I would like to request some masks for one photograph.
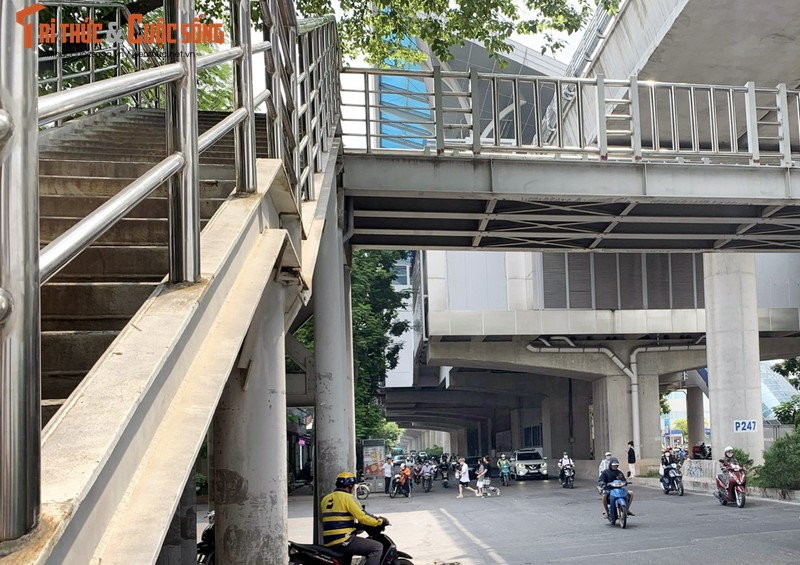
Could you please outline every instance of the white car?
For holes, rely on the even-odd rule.
[[[527,449],[521,449],[513,452],[510,460],[511,466],[510,471],[511,477],[515,480],[534,478],[544,479],[548,478],[548,466],[546,458],[542,456],[541,450],[537,448],[531,448]]]

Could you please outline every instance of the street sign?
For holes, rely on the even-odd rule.
[[[734,433],[751,432],[757,432],[757,420],[734,420]]]

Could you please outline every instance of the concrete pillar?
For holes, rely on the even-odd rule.
[[[721,456],[723,447],[730,445],[748,451],[755,464],[762,464],[764,447],[757,304],[756,295],[755,255],[747,253],[706,253],[704,257],[704,277],[709,394],[712,442],[715,455]],[[734,430],[734,421],[753,421],[756,429]]]
[[[687,408],[688,438],[689,446],[697,445],[705,441],[705,430],[703,400],[703,391],[698,387],[690,387],[686,389],[687,395]]]
[[[660,412],[659,375],[644,375],[640,374],[638,390],[639,396],[639,404],[640,444],[637,455],[641,458],[658,458],[661,450]],[[612,445],[612,450],[616,455],[617,449],[622,450],[626,448],[627,442],[634,439],[630,437],[619,445]]]
[[[314,487],[315,539],[321,544],[321,531],[319,523],[319,502],[323,496],[335,488],[335,478],[342,471],[356,471],[355,441],[354,382],[353,378],[351,328],[349,322],[349,286],[345,286],[344,253],[341,230],[338,225],[335,205],[333,212],[329,212],[323,232],[313,280],[312,295],[314,311],[316,378],[315,430],[316,446],[316,469]]]
[[[226,385],[216,412],[214,427],[215,469],[216,548],[217,562],[229,564],[270,563],[279,564],[287,562],[288,522],[285,347],[284,338],[284,289],[280,283],[271,283],[263,297],[263,319],[253,321],[250,331],[257,332],[248,370],[234,369]]]
[[[194,473],[191,473],[185,487],[163,543],[161,551],[156,561],[156,565],[186,565],[196,563],[197,546],[196,491]]]
[[[610,375],[593,382],[594,425],[595,429],[595,458],[602,458],[604,452],[609,451],[615,456],[620,457],[624,454],[624,448],[632,436],[630,384],[628,377],[621,375]]]
[[[590,432],[589,409],[591,401],[591,396],[584,394],[573,394],[573,440],[569,449],[570,455],[575,459],[589,459],[592,447]]]
[[[521,409],[517,408],[510,411],[510,427],[512,439],[511,443],[512,449],[517,449],[522,445],[521,428]]]

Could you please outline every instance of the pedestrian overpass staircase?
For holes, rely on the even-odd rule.
[[[143,69],[41,97],[35,109],[35,52],[15,47],[14,13],[30,5],[29,0],[9,0],[0,5],[0,82],[5,86],[0,114],[0,143],[4,144],[2,241],[4,258],[0,275],[4,365],[3,429],[0,540],[15,540],[40,523],[30,536],[0,546],[0,563],[143,563],[156,561],[225,383],[233,369],[246,370],[247,332],[267,283],[276,280],[297,291],[284,312],[288,327],[308,298],[323,224],[339,220],[351,244],[365,247],[626,250],[716,250],[797,249],[800,188],[793,173],[800,148],[800,93],[783,87],[668,84],[625,79],[524,78],[471,72],[348,70],[342,75],[333,21],[296,22],[281,1],[261,2],[269,41],[251,46],[247,19],[227,50],[197,58],[198,70],[232,61],[236,68],[236,105],[232,113],[196,112],[194,69],[184,61]],[[169,111],[129,107],[130,95],[168,86],[175,91]],[[268,91],[252,93],[252,53],[267,53]],[[537,103],[548,88],[574,101],[578,120],[569,118],[559,96],[551,109]],[[38,240],[43,248],[10,254],[11,244]],[[399,77],[414,93],[381,90]],[[346,199],[340,219],[334,215],[337,183]],[[625,107],[623,128],[607,127]],[[759,107],[781,118],[759,121]],[[609,112],[592,116],[587,100]],[[41,312],[32,297],[41,282]],[[73,118],[39,133],[38,127]],[[35,504],[40,477],[42,507]],[[684,116],[688,130],[673,125]]]
[[[46,284],[42,285],[42,425],[47,423],[169,272],[167,186],[161,186]],[[111,107],[69,122],[42,135],[39,142],[39,178],[40,242],[44,247],[157,163],[166,152],[165,116],[163,111],[118,107]],[[201,225],[205,226],[233,191],[235,182],[233,133],[229,133],[200,157],[200,188]],[[256,119],[257,157],[266,157],[266,116]],[[227,114],[200,111],[198,118],[200,134],[219,123]],[[148,139],[148,144],[131,144],[132,139]]]

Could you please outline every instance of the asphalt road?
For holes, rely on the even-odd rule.
[[[664,495],[660,490],[638,486],[632,488],[635,498],[631,507],[637,516],[630,518],[626,529],[611,526],[602,516],[602,509],[593,483],[579,480],[573,490],[562,489],[557,480],[513,483],[501,489],[501,496],[479,499],[467,491],[463,499],[456,499],[457,489],[443,489],[438,481],[431,493],[414,492],[411,498],[391,499],[382,493],[372,493],[366,501],[367,512],[387,516],[393,523],[387,532],[402,550],[412,555],[414,565],[481,565],[486,564],[509,565],[554,563],[604,565],[609,563],[667,565],[682,563],[701,563],[705,565],[800,564],[800,505],[749,498],[744,509],[721,505],[709,494]],[[289,497],[289,536],[293,541],[309,543],[312,536],[312,498],[299,492]]]

